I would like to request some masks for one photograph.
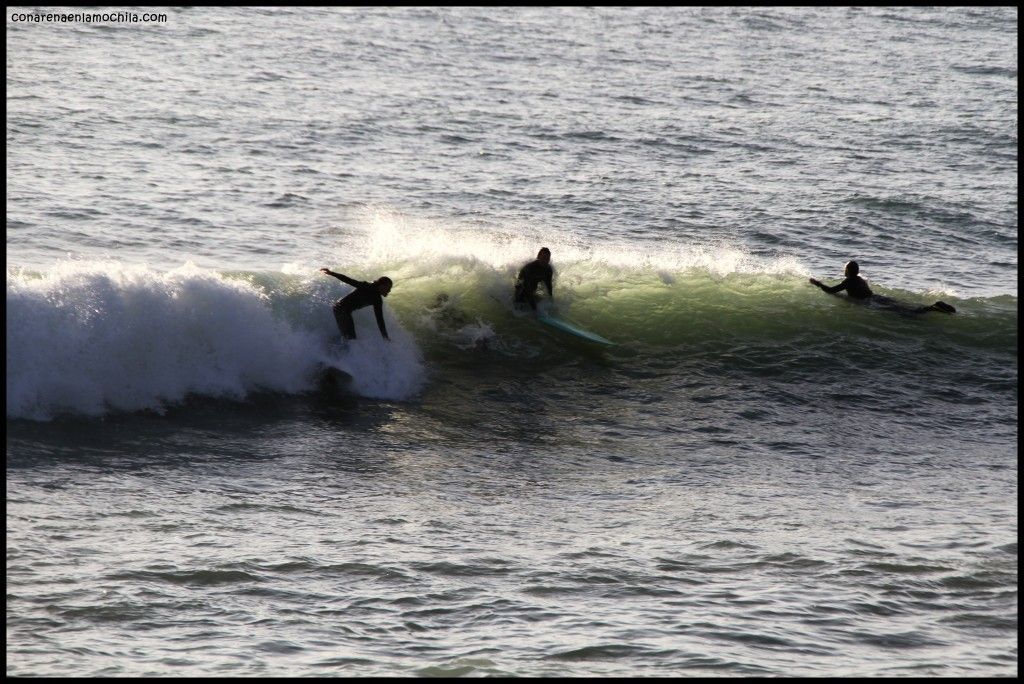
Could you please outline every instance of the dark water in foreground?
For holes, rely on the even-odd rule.
[[[457,429],[427,411],[403,406],[345,407],[319,400],[186,407],[167,417],[123,417],[96,424],[20,425],[8,435],[9,674],[30,658],[35,673],[100,674],[190,673],[219,674],[782,674],[895,675],[1012,674],[1016,668],[1016,470],[1011,456],[981,444],[941,449],[958,440],[951,429],[914,449],[878,451],[886,441],[839,420],[817,417],[836,431],[811,454],[800,443],[810,428],[794,427],[788,444],[767,430],[755,441],[706,419],[721,410],[706,394],[696,417],[643,450],[615,448],[639,440],[622,425],[583,438],[574,420],[557,415],[536,419],[533,429],[499,430],[486,450],[470,426]],[[43,658],[19,647],[29,635],[45,634],[61,657]],[[652,411],[636,408],[633,431],[642,430]],[[892,432],[913,430],[893,420]]]

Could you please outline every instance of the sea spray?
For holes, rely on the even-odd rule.
[[[534,258],[540,246],[551,248],[553,265],[573,264],[585,274],[588,264],[603,270],[618,269],[622,272],[647,272],[672,273],[696,269],[720,276],[739,273],[783,274],[807,278],[811,272],[794,257],[783,254],[760,256],[721,240],[698,244],[682,241],[638,241],[625,239],[588,239],[576,232],[561,230],[557,231],[529,225],[485,225],[478,222],[430,219],[411,216],[383,207],[370,206],[365,208],[360,222],[364,233],[354,251],[350,246],[337,257],[344,263],[359,263],[401,267],[414,275],[417,267],[443,270],[458,265],[484,264],[502,272],[514,274],[523,263]]]
[[[43,273],[9,272],[7,290],[7,417],[46,420],[62,413],[100,415],[111,411],[162,410],[191,394],[238,399],[258,390],[294,393],[311,390],[330,341],[338,337],[328,309],[300,325],[281,313],[278,301],[284,296],[294,309],[308,306],[302,293],[289,295],[254,284],[258,278],[230,277],[188,265],[166,272],[113,262],[66,262]],[[389,315],[389,325],[396,342],[380,351],[358,341],[346,361],[355,379],[354,389],[378,398],[405,399],[417,390],[423,374],[414,342]]]
[[[330,344],[319,358],[324,365],[342,369],[352,376],[351,389],[360,396],[379,399],[405,399],[413,397],[422,390],[425,380],[424,366],[419,350],[413,337],[393,321],[387,323],[390,341],[385,341],[381,339],[372,315],[372,309],[368,308],[355,312],[353,317],[360,337],[340,344]]]

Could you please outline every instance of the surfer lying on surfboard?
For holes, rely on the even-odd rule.
[[[872,292],[867,283],[859,274],[859,266],[856,261],[851,260],[845,266],[844,272],[845,278],[840,284],[830,287],[811,277],[809,282],[830,294],[837,294],[844,290],[851,299],[867,302],[869,301],[907,313],[922,313],[930,311],[941,311],[947,313],[955,313],[955,308],[943,302],[939,301],[929,306],[909,307],[887,297],[876,295]]]
[[[337,324],[342,335],[346,339],[355,339],[356,335],[352,312],[366,306],[373,306],[378,326],[383,338],[389,341],[382,310],[382,298],[387,296],[391,290],[393,284],[390,278],[383,276],[372,283],[354,280],[342,274],[333,272],[326,268],[320,268],[321,272],[336,278],[347,284],[353,286],[355,290],[336,302],[332,308]]]
[[[536,291],[541,281],[545,284],[549,297],[553,298],[553,288],[552,283],[553,269],[550,264],[551,254],[549,248],[543,247],[539,251],[536,259],[524,265],[517,275],[514,294],[514,303],[519,304],[528,303],[533,310],[537,312],[537,302]]]

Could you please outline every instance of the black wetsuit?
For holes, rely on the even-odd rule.
[[[352,316],[352,311],[368,306],[373,305],[378,326],[383,337],[389,339],[387,333],[382,309],[383,299],[375,284],[352,279],[338,273],[328,272],[328,274],[355,288],[355,290],[336,302],[332,309],[342,336],[347,339],[355,339],[356,335],[354,323]]]
[[[829,287],[819,283],[819,287],[824,291],[831,294],[836,294],[841,291],[846,290],[849,297],[856,299],[867,299],[872,298],[873,294],[866,281],[858,275],[845,278],[840,284],[833,287]]]
[[[514,302],[519,303],[529,303],[532,309],[537,310],[537,301],[535,292],[540,282],[544,283],[550,296],[553,296],[552,280],[553,276],[553,269],[549,263],[544,263],[539,260],[535,260],[526,264],[520,271],[516,279]]]
[[[955,313],[955,308],[943,302],[939,301],[932,305],[916,307],[902,303],[885,296],[873,294],[866,281],[858,275],[844,278],[840,284],[832,287],[820,283],[816,284],[824,291],[831,294],[837,294],[841,291],[846,290],[848,296],[853,299],[865,302],[870,301],[875,304],[905,314],[917,314],[932,311],[939,311],[947,313]]]

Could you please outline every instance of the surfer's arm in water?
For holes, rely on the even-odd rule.
[[[821,289],[825,292],[831,294],[837,294],[845,289],[848,296],[853,299],[864,300],[871,298],[873,294],[866,281],[857,276],[851,276],[844,279],[840,284],[830,287],[811,277],[810,282]]]
[[[808,282],[818,287],[825,292],[831,294],[837,294],[848,286],[847,280],[845,280],[839,284],[831,287],[824,284],[814,278],[810,278]]]
[[[325,274],[336,278],[347,284],[348,284],[354,287],[367,286],[369,283],[354,280],[342,274],[333,272],[326,268],[321,268],[320,271]]]
[[[373,305],[376,320],[383,339],[390,341],[387,331],[383,315],[382,302],[379,297]]]
[[[553,276],[553,270],[549,265],[543,281],[551,299],[553,300],[553,286],[552,282]]]

